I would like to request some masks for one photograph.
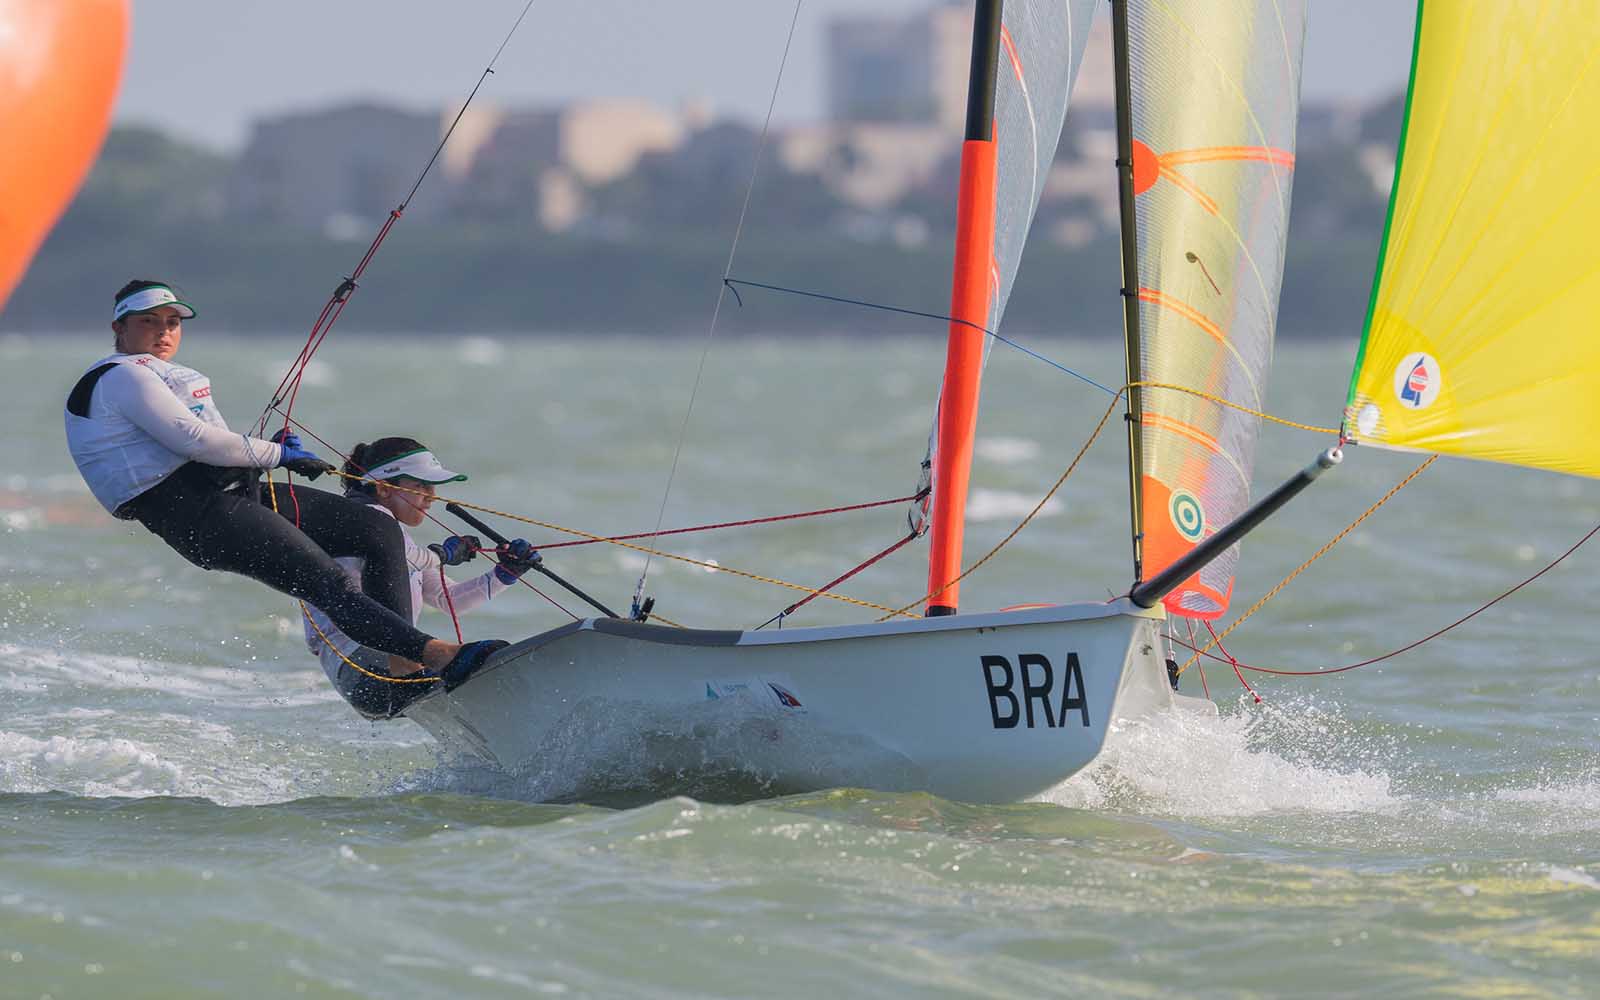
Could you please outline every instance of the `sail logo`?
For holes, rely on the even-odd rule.
[[[1017,656],[1015,669],[1007,657],[1000,655],[982,655],[980,659],[994,729],[1032,728],[1065,728],[1070,714],[1084,728],[1091,726],[1081,668],[1077,652],[1067,652],[1059,676],[1049,658],[1040,653],[1022,653]]]
[[[1415,409],[1421,409],[1430,405],[1437,399],[1442,387],[1442,373],[1436,359],[1424,352],[1414,352],[1403,358],[1395,370],[1394,387],[1397,397],[1404,406]]]
[[[1177,490],[1172,493],[1169,503],[1169,513],[1172,523],[1182,538],[1190,542],[1198,542],[1204,534],[1205,520],[1202,508],[1198,499],[1186,490]]]

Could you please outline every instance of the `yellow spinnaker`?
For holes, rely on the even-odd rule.
[[[1361,443],[1445,453],[1600,477],[1600,14],[1592,0],[1509,3],[1504,0],[1433,0],[1419,5],[1411,84],[1383,251],[1345,413],[1350,435]]]

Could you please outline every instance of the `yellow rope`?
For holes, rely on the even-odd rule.
[[[1115,396],[1088,439],[1049,491],[1006,537],[954,579],[903,607],[894,608],[828,591],[820,591],[776,578],[692,558],[473,503],[425,494],[461,507],[683,563],[864,608],[885,612],[879,622],[898,616],[917,618],[909,611],[970,576],[1012,541],[1037,515],[1077,468],[1085,454],[1098,438],[1118,404],[1130,388],[1149,388],[1183,392],[1289,428],[1336,435],[1339,429],[1294,422],[1234,402],[1216,394],[1171,383],[1140,381],[1126,384]],[[1214,640],[1219,641],[1365,518],[1364,514]],[[414,683],[437,680],[431,677],[418,680],[382,676],[366,671],[339,652],[340,657],[354,669],[370,677],[397,683]],[[370,484],[379,481],[332,469],[330,473],[343,479]],[[1425,463],[1368,512],[1368,515],[1429,464]],[[384,481],[389,488],[424,496],[421,491]],[[684,627],[653,613],[651,617],[673,627]],[[1197,652],[1180,671],[1187,668],[1201,655]]]
[[[1244,406],[1220,396],[1201,390],[1175,384],[1156,382],[1133,382],[1124,388],[1151,388],[1175,391],[1195,396],[1276,424],[1296,429],[1333,435],[1339,434],[1339,428],[1323,427],[1295,422]]]
[[[659,621],[671,627],[685,630],[686,626],[661,616],[652,611],[647,615],[647,620],[652,620]]]
[[[1067,468],[1045,495],[1011,532],[987,553],[954,579],[943,584],[935,590],[879,619],[884,622],[894,615],[906,613],[909,609],[923,604],[933,597],[965,579],[994,556],[1031,522],[1075,470],[1086,453],[1101,433],[1124,394],[1120,390],[1113,399],[1093,431]]]
[[[1194,652],[1178,671],[1180,675],[1252,615],[1280,592],[1294,579],[1331,549],[1380,507],[1391,499],[1437,459],[1439,455],[1432,455],[1424,461],[1353,521],[1263,596],[1243,614],[1219,634],[1215,634],[1209,643]]]

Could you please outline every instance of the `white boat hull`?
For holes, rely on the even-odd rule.
[[[511,645],[454,691],[429,694],[405,712],[447,747],[470,751],[509,771],[560,767],[568,796],[604,793],[621,771],[656,774],[666,784],[695,785],[695,771],[740,774],[769,795],[854,784],[887,790],[920,790],[969,802],[1008,802],[1035,796],[1071,776],[1096,758],[1114,721],[1171,706],[1174,700],[1156,638],[1162,614],[1119,601],[852,626],[741,632],[686,630],[592,618]]]

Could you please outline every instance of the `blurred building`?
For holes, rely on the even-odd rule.
[[[507,114],[477,152],[457,187],[456,204],[466,215],[495,220],[530,219],[548,231],[565,231],[576,225],[586,211],[586,190],[615,181],[633,171],[645,155],[676,149],[682,144],[686,130],[684,118],[642,101],[600,100],[576,103],[559,109],[529,110]]]
[[[685,133],[682,118],[642,101],[586,101],[555,109],[506,110],[480,104],[462,116],[434,171],[431,183],[443,189],[408,206],[407,217],[436,218],[446,215],[496,221],[534,222],[553,231],[569,228],[582,213],[584,188],[609,182],[631,171],[644,153],[676,148]],[[421,169],[460,110],[417,112],[367,102],[322,111],[278,116],[258,121],[231,177],[228,192],[229,214],[236,218],[320,230],[334,238],[357,238],[367,233],[408,195]]]
[[[927,10],[903,16],[863,16],[831,20],[827,30],[827,104],[830,120],[841,123],[936,123],[959,130],[964,119],[971,32],[971,10],[967,4],[943,3]]]
[[[243,220],[336,231],[345,228],[367,229],[402,202],[438,143],[447,122],[441,113],[411,111],[370,103],[356,103],[319,111],[276,116],[256,121],[228,185],[229,215]],[[416,214],[427,216],[440,210],[438,199],[416,205]]]
[[[901,199],[907,192],[928,179],[951,149],[959,149],[959,134],[935,125],[916,123],[853,123],[846,122],[793,127],[785,131],[778,141],[778,157],[783,166],[795,173],[817,175],[834,195],[847,204],[866,209],[881,209]]]

